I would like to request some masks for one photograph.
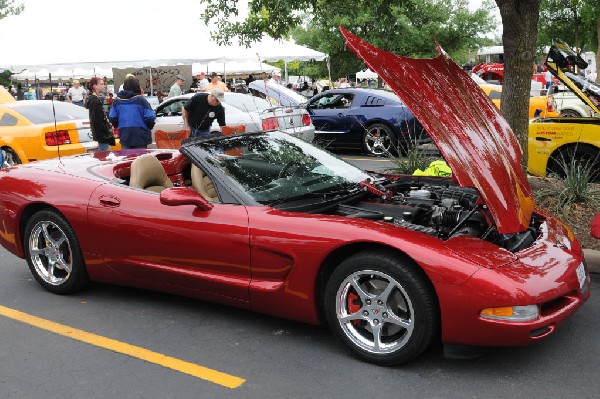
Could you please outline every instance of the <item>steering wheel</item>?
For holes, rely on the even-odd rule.
[[[285,164],[281,170],[278,175],[278,179],[285,177],[293,166],[295,168],[289,176],[289,177],[293,177],[298,170],[300,165],[301,164],[297,161],[290,161]]]

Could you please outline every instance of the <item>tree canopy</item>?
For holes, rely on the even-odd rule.
[[[24,5],[22,4],[18,5],[14,5],[15,0],[0,0],[0,19],[2,19],[10,15],[18,15],[24,9]]]
[[[542,0],[540,6],[540,17],[538,25],[538,37],[537,46],[543,54],[543,48],[550,45],[555,38],[559,38],[565,41],[571,45],[586,51],[597,51],[598,47],[597,30],[597,26],[596,22],[600,15],[600,2],[597,0]]]
[[[341,66],[346,62],[360,64],[353,55],[349,56],[337,27],[341,25],[373,44],[390,52],[413,56],[432,56],[434,49],[433,38],[451,55],[458,54],[462,57],[490,40],[483,36],[495,29],[496,23],[490,13],[492,3],[486,0],[483,7],[473,12],[469,11],[465,0],[300,0],[251,0],[248,5],[249,13],[244,21],[234,21],[230,16],[238,16],[237,0],[199,0],[206,7],[203,16],[205,23],[215,23],[220,28],[212,32],[212,38],[220,44],[229,44],[235,36],[241,44],[247,44],[261,39],[263,34],[276,38],[286,38],[293,36],[297,42],[326,53]]]

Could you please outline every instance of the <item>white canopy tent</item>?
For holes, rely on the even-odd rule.
[[[356,78],[359,79],[378,79],[378,74],[374,72],[369,69],[365,69],[356,73]]]

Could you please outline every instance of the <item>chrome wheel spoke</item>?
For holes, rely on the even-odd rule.
[[[379,299],[385,303],[387,303],[388,302],[390,298],[389,297],[391,293],[396,286],[397,285],[392,282],[389,282],[389,283],[386,288],[385,288],[381,294],[379,294]]]
[[[57,262],[56,262],[59,269],[61,269],[65,271],[70,274],[72,269],[70,264],[64,260],[62,256],[60,256]]]
[[[47,277],[50,283],[54,282],[56,279],[55,275],[54,277],[55,263],[53,262],[49,262],[47,270]]]
[[[413,325],[411,321],[402,319],[393,313],[389,312],[389,318],[385,321],[388,323],[397,325],[405,329],[410,333],[413,329]]]
[[[358,312],[341,317],[339,317],[340,322],[345,323],[355,320],[363,320],[364,318],[362,315],[362,311],[356,311]]]
[[[35,257],[42,255],[46,255],[46,253],[45,249],[34,248],[30,249],[31,256],[37,256]]]
[[[358,276],[354,276],[351,281],[351,284],[354,289],[359,296],[363,304],[365,300],[371,297],[371,296],[368,292],[364,291],[360,284],[358,280]]]
[[[376,351],[380,351],[383,345],[382,344],[381,338],[382,334],[382,324],[377,324],[379,325],[372,325],[373,341],[373,349]]]

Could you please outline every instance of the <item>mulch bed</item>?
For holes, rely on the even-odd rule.
[[[600,206],[586,203],[581,203],[575,204],[569,209],[557,209],[557,204],[556,197],[549,196],[536,200],[537,205],[548,210],[552,213],[557,216],[570,227],[581,244],[583,248],[600,250],[600,240],[594,239],[590,234],[590,224],[593,219],[600,210]],[[564,189],[564,185],[561,180],[552,178],[541,178],[528,176],[528,180],[533,192],[536,197],[542,192],[548,190],[558,191]],[[599,191],[600,185],[597,185]]]

